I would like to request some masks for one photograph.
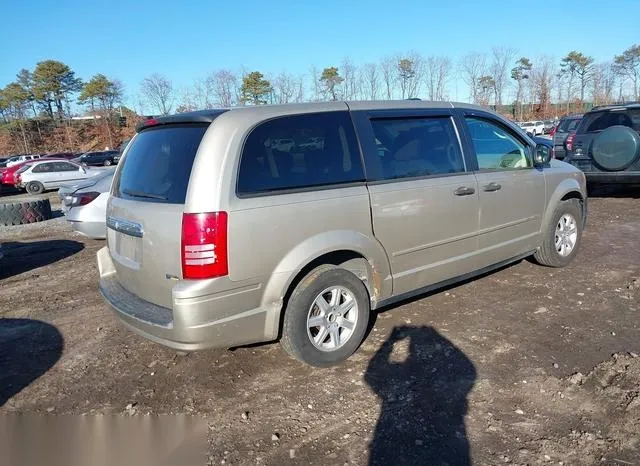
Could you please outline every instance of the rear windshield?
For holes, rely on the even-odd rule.
[[[117,197],[141,201],[180,204],[184,204],[191,170],[198,147],[209,124],[191,124],[188,125],[161,126],[144,130],[138,134],[128,149],[117,178],[114,182],[113,191]]]
[[[628,109],[626,110],[620,110],[596,112],[590,113],[585,115],[578,130],[579,133],[599,132],[612,126],[620,125],[629,127],[640,132],[640,109]]]
[[[575,131],[580,123],[581,119],[582,118],[573,118],[569,119],[564,119],[559,123],[557,131],[560,132],[566,132]]]

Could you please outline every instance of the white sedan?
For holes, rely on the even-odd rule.
[[[24,188],[30,194],[36,195],[40,194],[46,190],[56,189],[65,184],[76,182],[97,175],[103,170],[84,167],[78,164],[69,161],[40,159],[42,160],[26,164],[16,172],[18,187]]]
[[[71,224],[73,230],[94,239],[104,239],[106,235],[106,208],[111,184],[115,172],[114,168],[103,170],[100,174],[80,183],[62,186],[58,192],[62,202],[62,210]]]

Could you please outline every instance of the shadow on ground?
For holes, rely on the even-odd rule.
[[[70,240],[45,240],[47,241],[23,242],[6,242],[2,243],[2,252],[4,256],[0,261],[0,279],[6,278],[48,265],[73,255],[80,251],[85,247],[82,243]]]
[[[431,327],[402,326],[394,329],[390,337],[370,361],[365,377],[367,383],[382,400],[382,409],[370,449],[370,465],[441,465],[471,465],[470,454],[464,421],[467,410],[467,396],[476,379],[476,370],[471,360],[448,340]]]
[[[53,326],[39,320],[4,318],[0,320],[0,406],[4,405],[8,400],[50,369],[58,360],[61,356],[64,344],[62,334]]]

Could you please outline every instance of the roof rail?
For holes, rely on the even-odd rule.
[[[590,111],[599,110],[610,108],[618,108],[622,107],[640,105],[640,101],[626,101],[626,102],[610,104],[602,105],[595,106],[590,109]]]

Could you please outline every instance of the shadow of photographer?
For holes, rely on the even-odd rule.
[[[365,377],[367,383],[382,400],[382,409],[370,449],[370,465],[401,465],[410,464],[433,465],[471,465],[469,444],[467,439],[464,419],[467,412],[467,396],[476,379],[476,371],[473,363],[465,354],[431,327],[402,326],[394,328],[391,335],[370,361]]]

